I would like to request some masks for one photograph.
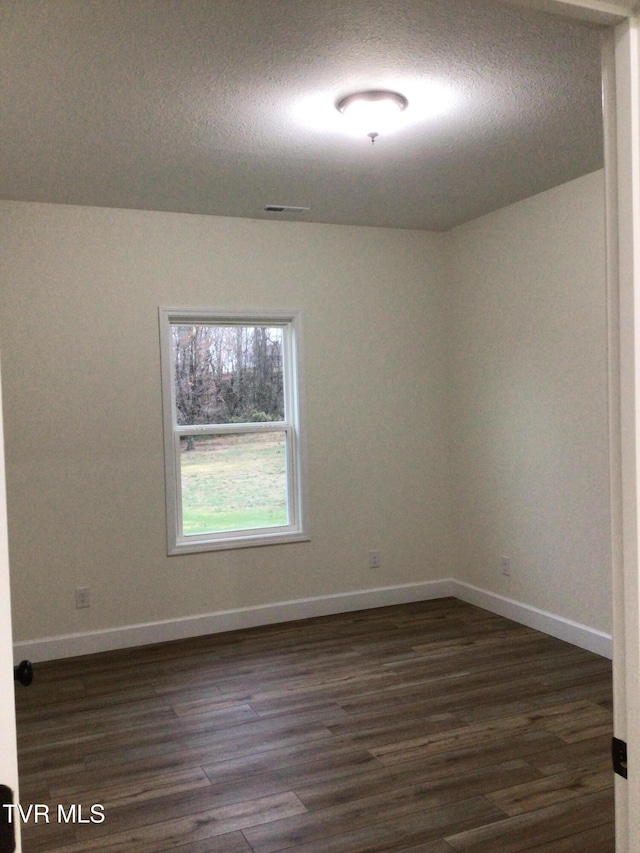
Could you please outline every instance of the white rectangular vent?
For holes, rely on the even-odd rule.
[[[284,205],[267,204],[263,207],[263,211],[269,213],[276,213],[299,214],[307,211],[311,208],[307,207]]]

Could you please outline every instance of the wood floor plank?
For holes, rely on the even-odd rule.
[[[561,749],[554,747],[550,749],[542,748],[538,753],[530,755],[527,760],[545,775],[553,775],[584,766],[590,763],[597,764],[601,757],[608,763],[609,759],[607,754],[611,747],[611,731],[592,738],[584,739],[568,744],[564,744]]]
[[[86,789],[68,785],[50,786],[50,796],[54,802],[101,803],[108,812],[124,805],[139,805],[153,799],[174,797],[180,793],[201,788],[211,789],[211,781],[202,768],[196,766],[174,772],[163,774],[131,774],[116,784],[108,785],[102,784],[98,787]]]
[[[212,838],[208,838],[197,842],[190,841],[183,845],[158,848],[156,853],[253,853],[248,843],[244,837],[241,831],[235,831],[224,835]]]
[[[515,705],[515,712],[551,704],[558,704],[584,698],[591,698],[603,681],[610,687],[610,671],[591,684],[587,681],[586,695],[566,695],[566,689],[560,677],[560,684],[543,688],[538,677],[540,666],[538,662],[525,659],[499,669],[470,673],[454,669],[449,673],[444,672],[436,677],[418,677],[417,672],[412,679],[400,680],[375,692],[366,691],[341,700],[341,704],[349,713],[354,713],[360,708],[375,708],[394,707],[400,699],[403,703],[418,702],[428,702],[431,712],[454,713],[469,722],[480,721],[494,717],[509,715],[509,707]]]
[[[347,736],[364,748],[372,749],[387,744],[395,744],[400,740],[411,740],[428,736],[433,733],[449,732],[458,729],[464,724],[462,720],[451,713],[437,714],[419,713],[413,707],[414,714],[400,718],[396,709],[388,709],[384,713],[355,715],[351,714],[328,726],[333,735]]]
[[[483,825],[502,818],[502,813],[490,806],[485,799],[480,797],[469,800],[462,800],[433,808],[426,807],[426,798],[422,803],[402,798],[397,799],[395,808],[389,800],[385,809],[375,797],[366,804],[364,813],[354,807],[324,810],[311,816],[303,816],[242,831],[255,853],[276,853],[285,849],[292,853],[355,853],[393,853],[415,844],[434,841],[442,837],[447,827],[456,827],[460,831],[479,823]]]
[[[50,853],[66,849],[74,843],[76,839],[74,827],[71,825],[55,823],[44,824],[40,823],[36,824],[31,823],[21,826],[21,837],[23,850],[27,853]]]
[[[583,739],[587,739],[599,734],[608,734],[611,730],[611,716],[609,712],[594,703],[588,703],[588,705],[565,718],[559,718],[548,722],[548,728],[559,736],[567,743],[573,743]]]
[[[546,842],[528,847],[521,853],[615,853],[615,827],[613,823],[606,823],[589,829],[557,839],[552,842]]]
[[[456,850],[489,853],[610,853],[613,849],[613,774],[610,768],[612,701],[610,661],[455,599],[440,599],[246,630],[36,665],[33,687],[16,691],[21,802],[60,804],[105,805],[103,824],[26,824],[23,834],[24,853],[169,853],[452,853]]]
[[[613,793],[611,789],[584,796],[578,800],[561,803],[444,837],[447,842],[453,849],[462,853],[484,853],[488,850],[499,850],[503,853],[518,853],[529,848],[534,838],[539,846],[546,845],[545,849],[550,849],[548,845],[570,836],[578,834],[604,824],[610,825],[614,817]]]
[[[250,753],[232,759],[212,757],[207,761],[203,761],[203,767],[213,782],[219,785],[232,785],[245,778],[282,771],[295,773],[297,768],[306,764],[326,761],[338,763],[351,760],[358,765],[363,761],[370,761],[378,766],[379,762],[366,750],[362,750],[347,738],[334,738],[304,741],[274,748],[269,750]]]
[[[372,753],[384,763],[395,763],[412,759],[425,752],[446,752],[456,748],[461,748],[508,734],[512,736],[536,728],[545,728],[563,738],[563,732],[572,732],[576,728],[573,720],[574,714],[580,717],[578,726],[580,733],[587,737],[587,725],[595,720],[600,728],[603,714],[594,712],[592,704],[586,701],[579,701],[537,709],[531,713],[510,716],[405,740],[371,748]]]
[[[232,780],[219,778],[217,766],[204,768],[209,777],[211,795],[219,802],[233,802],[245,796],[254,797],[291,790],[300,798],[299,791],[312,787],[325,785],[331,789],[347,784],[344,780],[364,776],[368,781],[372,776],[372,765],[379,766],[375,758],[365,751],[353,750],[341,756],[333,755],[319,760],[277,769],[270,767],[260,774],[243,775]]]
[[[397,853],[451,853],[451,848],[447,843],[442,840],[436,840],[417,844],[410,847],[403,847],[402,850],[398,850]]]
[[[434,778],[420,778],[426,774],[417,771],[415,765],[399,768],[395,766],[395,773],[388,768],[348,776],[341,779],[319,780],[305,786],[294,786],[295,794],[311,812],[323,809],[328,809],[348,803],[364,803],[374,789],[380,798],[385,792],[396,794],[405,789],[408,796],[425,795],[431,804],[438,805],[484,795],[500,809],[500,804],[494,802],[488,794],[493,791],[519,789],[539,778],[538,774],[526,761],[514,760],[495,765],[475,769],[464,774],[438,775]]]
[[[102,784],[106,786],[126,782],[132,776],[140,775],[177,773],[195,766],[215,766],[217,775],[232,780],[239,777],[295,765],[334,756],[338,757],[355,751],[355,747],[347,741],[329,737],[329,733],[325,731],[322,738],[311,737],[282,745],[272,744],[270,748],[231,757],[221,757],[217,746],[199,744],[195,746],[182,742],[174,743],[171,749],[159,754],[138,759],[134,762],[123,760],[107,763],[97,760],[73,767],[68,773],[63,766],[57,775],[68,785],[74,779],[78,790],[86,790]],[[33,775],[27,778],[37,780],[37,776]],[[56,775],[51,770],[49,776]]]
[[[204,762],[219,759],[233,759],[256,753],[307,741],[327,739],[331,737],[330,731],[321,723],[314,722],[307,725],[259,727],[248,728],[240,732],[236,726],[232,732],[206,730],[198,733],[192,733],[189,737],[168,739],[166,734],[144,744],[140,745],[123,738],[110,748],[106,741],[90,745],[86,752],[86,765],[96,768],[107,767],[113,764],[134,764],[150,757],[165,758],[172,753],[189,748],[196,755],[201,754]]]
[[[53,853],[97,853],[108,847],[109,853],[157,853],[158,849],[170,849],[186,843],[192,844],[230,833],[243,828],[279,821],[303,812],[304,808],[293,794],[284,794],[258,799],[196,813],[180,818],[164,821],[109,835],[107,842],[103,836],[87,841],[78,839],[74,844],[64,846]],[[75,836],[82,836],[82,830],[78,829]]]
[[[560,802],[580,797],[593,792],[609,789],[611,784],[611,768],[609,760],[600,763],[528,782],[486,794],[487,798],[508,815],[512,816],[532,811]]]

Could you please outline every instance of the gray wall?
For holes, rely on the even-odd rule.
[[[602,173],[596,173],[444,234],[261,221],[12,202],[0,203],[0,310],[14,639],[20,641],[196,617],[205,614],[452,577],[607,632],[611,627],[607,436],[606,325]],[[167,558],[157,311],[159,305],[225,308],[300,308],[304,318],[311,542]],[[75,586],[91,587],[92,608],[76,611],[73,592]],[[512,578],[503,578],[498,567],[502,553],[512,558]],[[382,568],[368,569],[368,549],[381,549]]]

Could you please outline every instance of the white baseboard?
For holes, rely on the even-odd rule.
[[[25,658],[35,662],[66,658],[116,649],[127,648],[264,625],[280,623],[313,617],[433,599],[455,595],[453,580],[445,579],[329,595],[211,613],[177,619],[160,621],[53,637],[47,637],[14,643],[14,654],[17,660]]]
[[[612,659],[613,647],[611,635],[559,616],[459,581],[454,581],[454,596],[462,600],[547,634],[604,657]]]
[[[272,604],[222,611],[183,618],[24,641],[13,644],[16,660],[26,658],[34,662],[66,658],[110,650],[134,647],[173,640],[314,617],[452,596],[605,657],[612,658],[612,639],[610,635],[556,615],[450,578],[437,580],[280,602]]]

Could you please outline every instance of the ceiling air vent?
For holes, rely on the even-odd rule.
[[[263,211],[269,213],[275,213],[298,214],[308,211],[311,208],[307,207],[284,205],[267,204],[263,207]]]

